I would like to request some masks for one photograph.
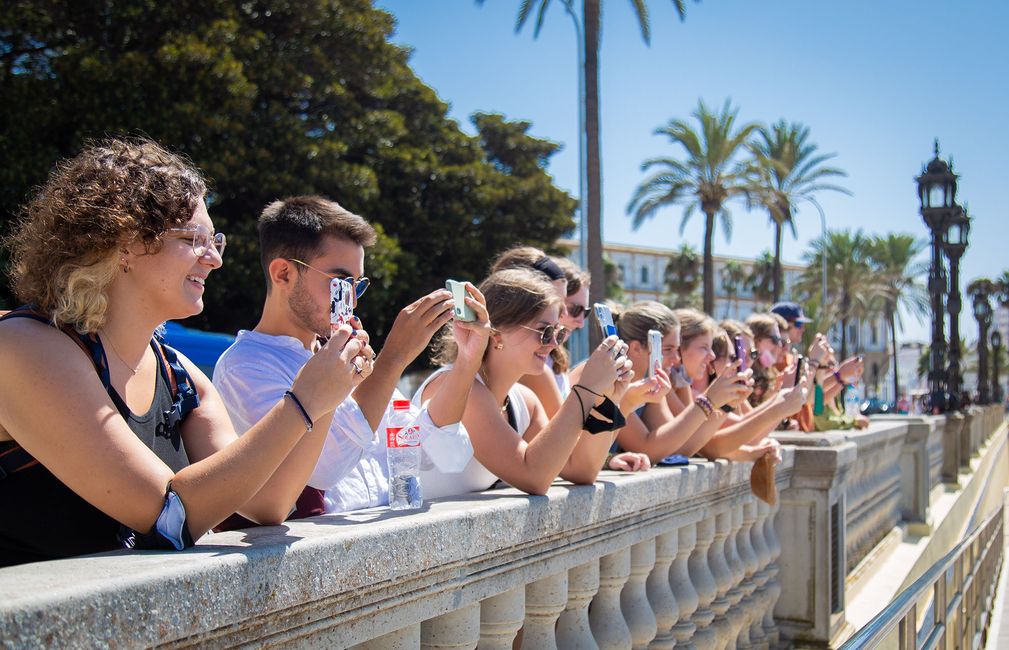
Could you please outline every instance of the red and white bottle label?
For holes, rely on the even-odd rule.
[[[420,446],[420,426],[410,426],[408,427],[394,427],[387,428],[387,448],[408,448]]]

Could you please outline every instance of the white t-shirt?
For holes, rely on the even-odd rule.
[[[434,468],[421,472],[421,489],[425,498],[434,498],[484,490],[494,485],[499,479],[473,456],[461,472],[449,474]],[[516,384],[507,393],[516,424],[515,436],[522,437],[531,422],[531,417],[520,388]],[[425,388],[432,379],[451,368],[447,366],[432,373],[413,394],[412,403],[418,408],[422,406],[421,400]],[[460,427],[469,440],[465,426],[460,423]],[[422,404],[425,408],[429,399]],[[483,383],[478,374],[477,379]]]
[[[240,436],[266,414],[292,386],[295,376],[312,355],[297,338],[277,336],[242,330],[233,345],[226,350],[216,364],[213,381],[223,400],[236,430]],[[388,475],[384,437],[376,435],[353,398],[348,398],[336,408],[318,463],[308,481],[309,486],[326,491],[326,512],[343,512],[388,504]],[[461,470],[472,456],[472,446],[463,429],[457,423],[440,428],[433,425],[426,411],[417,411],[417,423],[421,428],[421,446],[427,462],[448,472]],[[406,399],[397,392],[392,399]],[[378,430],[384,430],[385,416]]]

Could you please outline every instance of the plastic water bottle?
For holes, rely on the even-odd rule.
[[[387,446],[387,460],[389,476],[389,505],[392,510],[418,509],[423,503],[419,475],[421,467],[420,428],[414,424],[409,400],[394,400],[387,418],[386,438]]]
[[[861,392],[856,384],[846,388],[844,400],[845,414],[850,417],[855,417],[859,415],[862,400],[861,397]]]

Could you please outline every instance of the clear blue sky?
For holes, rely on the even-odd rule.
[[[823,152],[839,154],[833,163],[849,172],[843,183],[855,196],[826,193],[820,197],[830,228],[860,228],[869,233],[892,231],[928,235],[920,217],[913,178],[932,154],[932,138],[939,137],[943,155],[951,155],[960,178],[960,197],[974,217],[970,247],[962,263],[963,284],[981,275],[996,276],[1009,266],[1009,136],[1005,118],[1009,104],[1009,1],[969,0],[954,3],[931,0],[854,0],[844,3],[803,0],[708,0],[687,3],[687,21],[680,23],[670,0],[648,0],[652,27],[652,46],[644,45],[628,0],[604,0],[600,79],[601,86],[604,235],[605,241],[675,247],[685,240],[700,248],[703,225],[696,216],[679,236],[681,208],[669,208],[635,232],[625,211],[630,195],[641,180],[640,161],[653,156],[679,154],[652,131],[672,118],[688,118],[700,98],[717,107],[730,97],[744,121],[798,120],[811,128],[811,138]],[[576,42],[572,25],[559,0],[552,3],[540,38],[533,40],[531,23],[516,35],[514,27],[519,0],[487,0],[482,8],[473,0],[378,0],[376,4],[397,17],[395,42],[413,48],[412,67],[451,107],[451,115],[470,133],[473,111],[494,111],[532,122],[531,134],[564,144],[548,168],[558,185],[578,195]],[[735,205],[733,239],[716,234],[715,253],[754,256],[773,244],[766,214]],[[806,207],[797,216],[799,240],[786,236],[784,258],[795,263],[821,228],[814,208]],[[927,327],[907,322],[906,338],[927,339]],[[973,317],[961,321],[966,338],[977,337]]]

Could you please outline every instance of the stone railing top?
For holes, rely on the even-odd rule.
[[[510,488],[430,501],[421,511],[405,514],[382,508],[205,536],[195,548],[182,552],[115,552],[0,569],[0,639],[17,639],[20,647],[50,646],[55,639],[63,646],[149,645],[177,640],[208,639],[222,633],[236,641],[272,616],[302,617],[297,624],[336,617],[350,625],[370,625],[362,612],[408,604],[416,622],[458,607],[461,588],[476,599],[492,577],[527,573],[573,566],[671,528],[705,518],[749,492],[750,463],[694,462],[686,467],[659,467],[644,473],[603,472],[593,486],[575,486],[559,481],[543,496],[530,496]],[[794,464],[794,450],[785,446],[778,472],[779,484],[788,481]],[[392,630],[368,630],[369,635]]]
[[[856,443],[860,448],[886,444],[897,439],[903,439],[908,429],[908,421],[874,421],[870,420],[870,424],[867,428],[860,430],[849,430],[844,432],[846,439]]]

